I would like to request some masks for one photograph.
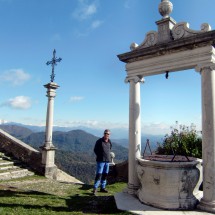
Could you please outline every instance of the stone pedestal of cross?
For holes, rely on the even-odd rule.
[[[54,103],[54,99],[56,95],[56,90],[59,86],[58,87],[57,83],[53,82],[55,77],[54,72],[54,67],[56,64],[56,62],[60,62],[61,58],[56,59],[55,55],[56,51],[54,49],[52,61],[49,61],[45,64],[49,65],[50,63],[52,66],[51,82],[43,86],[47,89],[48,104],[47,107],[46,123],[45,142],[43,146],[41,147],[42,151],[42,164],[44,167],[45,176],[49,178],[53,178],[57,168],[55,164],[55,153],[56,147],[52,144],[53,123]]]

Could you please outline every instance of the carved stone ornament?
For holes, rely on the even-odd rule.
[[[133,43],[130,45],[130,49],[131,51],[135,50],[138,46],[138,44],[137,43]]]
[[[134,83],[139,83],[137,82],[144,83],[145,81],[145,80],[142,76],[138,76],[128,77],[128,75],[125,79],[125,83],[129,83],[130,81],[134,81]]]
[[[160,13],[163,17],[163,19],[168,18],[170,13],[172,12],[173,8],[173,4],[168,0],[162,0],[160,4],[159,5],[159,11]]]
[[[200,73],[204,71],[207,71],[212,72],[210,71],[215,70],[215,62],[210,63],[212,64],[208,64],[202,65],[204,64],[198,64],[195,68],[196,72],[200,72]]]
[[[211,26],[207,23],[203,23],[201,26],[201,30],[199,31],[194,30],[190,29],[189,28],[189,23],[185,22],[179,22],[181,23],[177,23],[173,28],[172,31],[172,35],[175,41],[176,40],[182,38],[183,38],[196,35],[202,33],[207,32],[211,30]]]
[[[133,43],[130,45],[130,49],[133,50],[137,49],[138,48],[145,48],[153,46],[157,44],[158,40],[158,33],[155,31],[151,31],[147,33],[145,39],[139,46],[135,43]]]

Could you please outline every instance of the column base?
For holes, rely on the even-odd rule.
[[[43,149],[42,150],[42,165],[44,165],[46,167],[54,167],[55,165],[55,154],[56,148],[54,147],[48,147],[44,146],[39,148]]]
[[[197,205],[197,208],[203,211],[215,213],[215,201],[209,202],[204,201],[204,199],[201,199],[200,203]]]
[[[136,197],[137,193],[137,192],[140,186],[138,186],[128,183],[127,189],[126,187],[123,192],[125,192],[131,195],[135,195]]]
[[[57,166],[48,167],[44,166],[44,176],[47,178],[51,179],[55,179],[56,178],[57,170],[58,169]]]

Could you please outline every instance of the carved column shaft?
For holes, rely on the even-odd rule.
[[[50,147],[53,146],[52,141],[53,124],[54,105],[54,98],[56,95],[56,93],[54,89],[52,89],[48,88],[47,91],[48,103],[47,107],[46,124],[46,128],[45,145],[46,147]]]
[[[125,80],[130,83],[129,98],[129,149],[128,170],[128,193],[132,194],[136,194],[137,189],[138,189],[140,184],[139,181],[137,174],[136,166],[137,162],[137,157],[141,157],[141,127],[140,106],[140,82],[143,82],[143,79],[138,77],[133,77]]]
[[[41,147],[42,149],[42,164],[44,165],[45,169],[45,173],[46,177],[48,177],[52,178],[52,176],[55,170],[55,151],[56,149],[52,143],[53,122],[54,106],[54,99],[56,95],[56,90],[59,86],[56,83],[52,82],[45,85],[44,86],[46,89],[47,87],[47,93],[48,101],[46,119],[46,125],[45,142],[43,147]]]
[[[199,205],[200,209],[211,212],[215,212],[215,68],[213,65],[212,67],[208,66],[201,69],[202,94],[202,140],[203,154],[202,152],[203,160],[203,197]]]

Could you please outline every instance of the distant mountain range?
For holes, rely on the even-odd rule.
[[[58,130],[53,132],[53,145],[57,148],[56,153],[56,162],[57,166],[66,172],[82,181],[86,183],[90,183],[93,181],[95,172],[95,156],[93,151],[94,145],[97,139],[102,136],[103,131],[97,136],[80,129],[75,129],[67,131],[59,131],[58,127],[55,127],[55,130]],[[3,124],[0,124],[0,128],[15,137],[30,145],[40,151],[39,147],[44,145],[45,137],[44,126],[43,128],[35,126],[27,126],[20,124],[16,124],[7,123]],[[117,163],[122,162],[128,159],[128,139],[113,139],[111,138],[113,145],[112,151],[115,153],[115,162]],[[150,139],[150,145],[152,150],[155,150],[157,146],[157,142],[162,142],[162,136],[152,136],[142,137],[142,154],[144,150],[146,145],[146,139]],[[149,148],[147,148],[146,153],[150,153]]]
[[[87,132],[96,136],[102,136],[105,128],[103,129],[97,129],[83,126],[69,127],[57,126],[53,126],[53,131],[60,131],[67,132],[73,130],[83,130]],[[27,128],[34,132],[40,132],[45,131],[45,126],[39,126],[29,125],[13,122],[7,122],[0,124],[1,125],[15,125]],[[123,138],[127,139],[128,137],[128,130],[124,128],[117,128],[115,129],[111,129],[111,137],[115,139]]]
[[[128,148],[128,129],[122,128],[114,128],[112,129],[111,130],[111,139],[118,143],[119,144],[127,148]],[[103,135],[103,131],[102,129],[98,129],[81,126],[73,127],[69,127],[53,126],[53,131],[58,131],[67,132],[73,130],[82,130],[86,132],[96,136],[96,137],[100,137]],[[41,126],[27,125],[19,123],[13,122],[8,122],[6,123],[0,124],[0,126],[9,125],[15,125],[26,128],[30,129],[31,132],[44,132],[45,130],[45,126]],[[157,145],[157,142],[161,143],[164,136],[162,135],[158,135],[142,134],[142,145],[145,145],[147,139],[149,139],[152,146],[155,145]]]

